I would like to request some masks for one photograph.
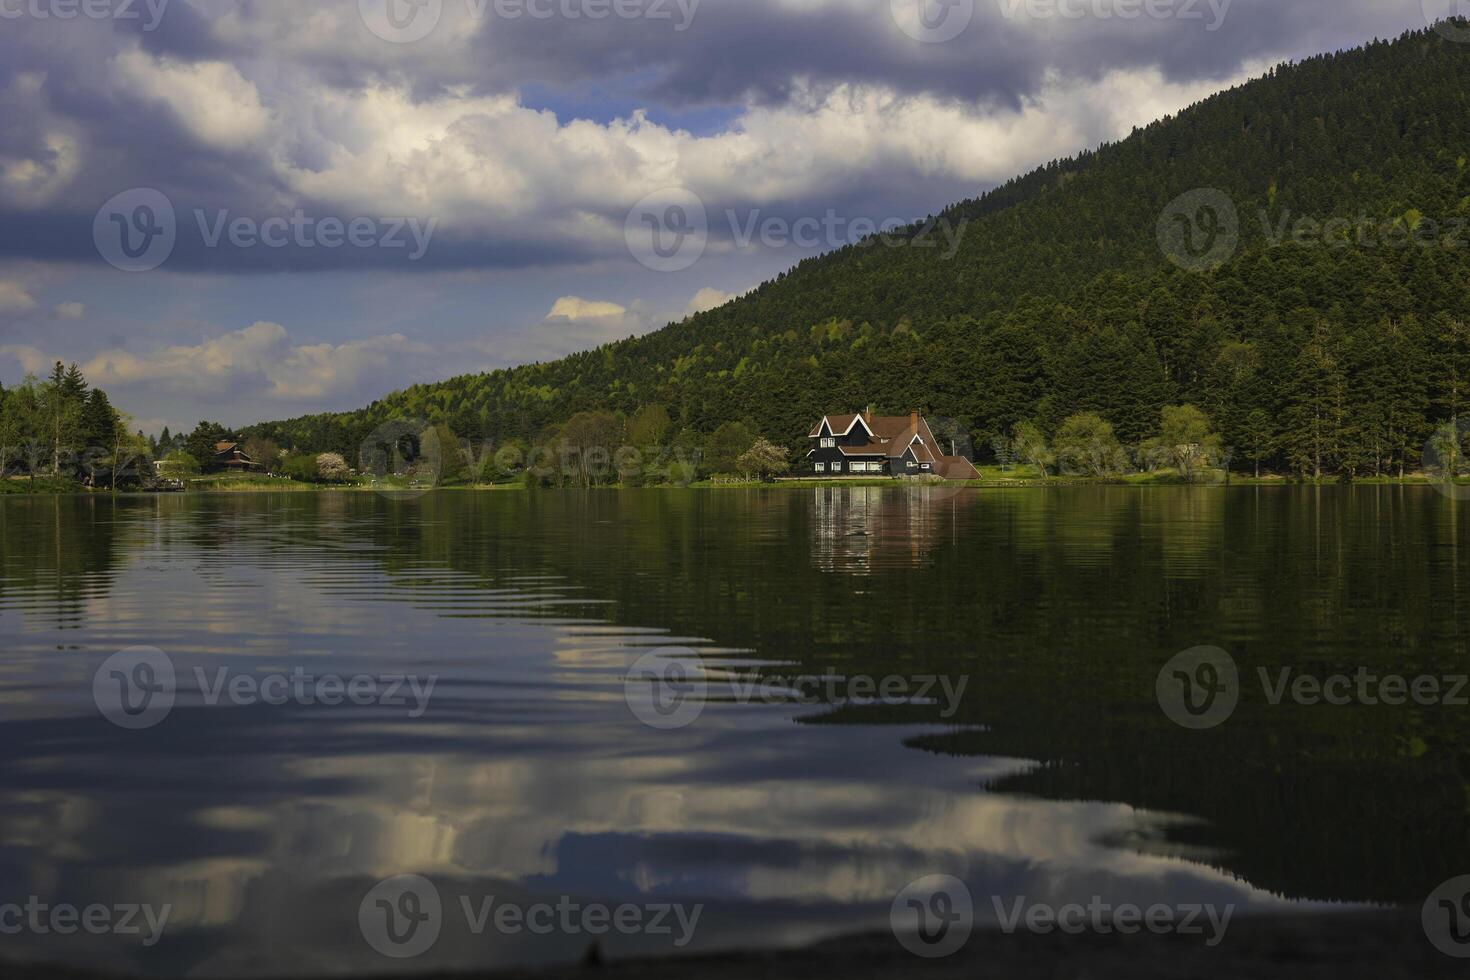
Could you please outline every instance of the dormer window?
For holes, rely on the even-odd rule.
[[[823,437],[820,441],[821,448],[835,448],[837,444],[836,438],[832,437]]]

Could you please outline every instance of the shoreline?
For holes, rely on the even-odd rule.
[[[985,975],[1020,980],[1089,976],[1135,980],[1195,980],[1202,976],[1250,977],[1265,980],[1342,980],[1421,980],[1463,976],[1464,962],[1437,950],[1427,937],[1416,910],[1392,909],[1377,911],[1292,912],[1237,917],[1224,940],[1212,948],[1201,935],[1084,932],[1080,934],[1015,932],[978,928],[959,951],[948,957],[926,960],[903,949],[890,933],[872,933],[831,939],[800,948],[710,953],[529,968],[445,970],[386,967],[370,974],[380,980],[414,980],[431,977],[454,980],[589,980],[593,978],[641,978],[681,980],[695,974],[705,980],[744,980],[756,976],[771,980],[886,980],[923,971],[928,976],[969,980]],[[15,980],[140,980],[127,974],[56,965],[0,963],[0,970]],[[230,980],[265,980],[264,976],[246,974]],[[294,980],[332,980],[336,973]]]
[[[320,485],[281,480],[277,484],[223,481],[218,484],[179,491],[89,490],[73,486],[63,489],[19,489],[20,479],[0,490],[0,497],[161,497],[263,494],[373,493],[410,496],[439,492],[463,493],[640,492],[762,490],[801,490],[835,488],[891,489],[996,490],[1095,487],[1146,489],[1227,489],[1237,487],[1346,487],[1414,487],[1446,490],[1446,482],[1423,476],[1304,480],[1270,476],[1188,481],[1173,477],[1140,475],[1133,477],[1086,477],[1002,478],[945,482],[913,483],[891,478],[783,478],[772,481],[698,481],[687,485],[657,484],[634,486],[615,484],[598,486],[530,488],[521,483],[457,485],[423,488],[364,485]],[[1450,486],[1470,492],[1470,477],[1462,477]]]

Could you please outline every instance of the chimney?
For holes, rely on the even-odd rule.
[[[912,425],[917,429],[920,421],[920,414],[916,411],[911,413],[910,420]]]

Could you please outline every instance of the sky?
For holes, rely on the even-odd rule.
[[[1457,0],[0,0],[0,383],[73,361],[146,431],[190,429],[203,418],[230,425],[359,407],[405,385],[542,360],[656,329],[732,299],[799,261],[881,227],[910,222],[1049,161],[1110,140],[1285,61],[1419,28],[1452,11]]]

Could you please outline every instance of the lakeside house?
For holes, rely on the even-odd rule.
[[[206,465],[206,470],[217,471],[248,472],[258,468],[254,460],[235,442],[220,442],[215,444],[215,453],[212,459]]]
[[[907,416],[878,416],[865,412],[849,415],[827,415],[808,434],[817,445],[806,455],[816,476],[850,476],[933,477],[949,480],[978,479],[979,474],[972,462],[960,456],[946,455],[924,417],[916,411]]]

